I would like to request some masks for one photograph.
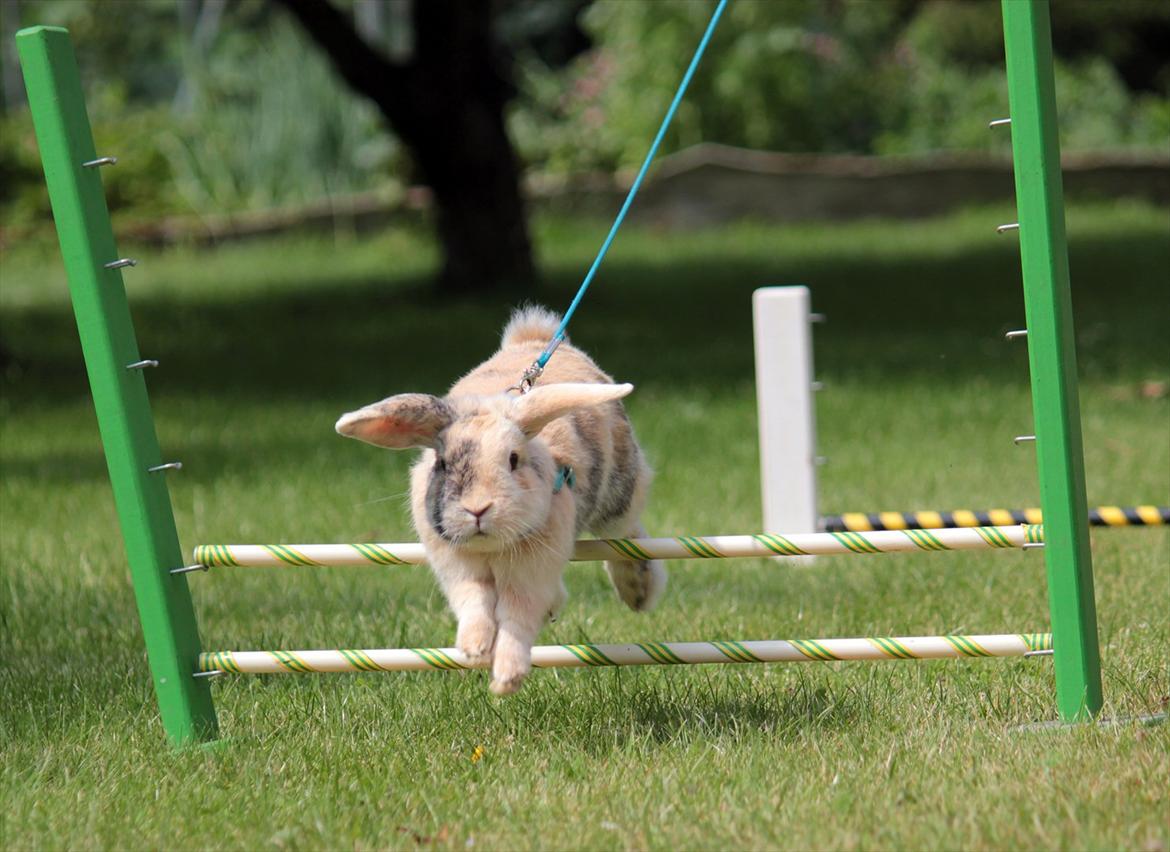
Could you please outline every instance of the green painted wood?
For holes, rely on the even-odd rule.
[[[1046,556],[1059,716],[1066,722],[1094,717],[1102,705],[1099,650],[1085,488],[1083,453],[1056,108],[1048,0],[1002,0],[1021,258],[1025,298],[1037,456],[1046,545]]]
[[[173,744],[182,745],[213,739],[218,732],[208,683],[193,676],[201,649],[193,607],[185,576],[168,573],[183,563],[164,473],[148,473],[148,468],[162,462],[142,370],[127,370],[125,366],[140,359],[121,272],[102,268],[118,257],[98,167],[82,168],[82,163],[96,157],[74,52],[66,29],[33,26],[16,34],[18,49],[108,466],[164,729]]]

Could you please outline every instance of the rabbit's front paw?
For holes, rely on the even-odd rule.
[[[531,663],[529,654],[519,655],[497,653],[494,662],[490,688],[493,693],[500,696],[513,694],[519,691],[531,669]]]
[[[526,674],[517,674],[505,679],[500,679],[494,676],[490,683],[490,689],[492,693],[498,696],[504,696],[511,695],[519,691],[522,686],[526,678]]]
[[[492,658],[492,654],[496,633],[496,624],[491,619],[479,619],[460,623],[457,633],[456,642],[457,649],[462,652],[471,664],[476,665],[489,662]]]

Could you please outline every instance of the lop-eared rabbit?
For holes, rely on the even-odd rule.
[[[652,476],[620,400],[633,389],[631,384],[615,384],[586,353],[564,341],[538,384],[523,396],[509,390],[559,326],[557,317],[546,309],[531,307],[517,311],[504,329],[500,350],[457,382],[444,398],[418,393],[399,394],[340,417],[337,433],[390,449],[423,448],[410,476],[413,524],[458,624],[455,646],[474,664],[492,663],[491,691],[502,696],[519,690],[531,668],[531,647],[544,624],[567,600],[562,575],[578,535],[586,530],[602,537],[634,537],[646,534],[640,522]],[[659,561],[610,561],[605,565],[619,597],[636,612],[651,608],[665,587],[667,574]]]

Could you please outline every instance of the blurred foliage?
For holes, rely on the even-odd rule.
[[[903,33],[896,48],[905,56],[909,75],[903,90],[904,122],[874,140],[874,153],[909,153],[941,149],[979,150],[997,146],[1007,150],[1008,134],[988,134],[983,117],[1007,114],[1006,75],[1003,66],[1003,35],[996,2],[932,2],[923,5]],[[1170,64],[1163,59],[1160,80],[1156,74],[1143,80],[1156,90],[1130,92],[1118,68],[1136,64],[1142,48],[1126,36],[1154,21],[1170,28],[1170,5],[1141,2],[1105,2],[1077,0],[1054,0],[1052,12],[1056,50],[1055,72],[1062,147],[1068,151],[1097,151],[1121,148],[1166,151],[1170,143]],[[1098,33],[1089,50],[1088,30]]]
[[[384,129],[375,107],[351,94],[336,78],[326,58],[305,41],[293,23],[281,16],[254,33],[225,32],[205,65],[191,70],[194,95],[190,110],[181,116],[174,133],[164,137],[162,148],[171,163],[178,188],[190,205],[200,211],[267,207],[355,193],[388,182],[397,145]]]
[[[986,120],[1007,113],[1000,5],[994,0],[887,0],[787,0],[778,3],[742,0],[730,6],[663,146],[669,152],[702,141],[781,151],[905,154],[944,150],[983,151],[1008,149],[1008,135],[987,133]],[[547,169],[566,172],[635,166],[642,158],[711,11],[711,4],[680,0],[637,3],[598,0],[583,18],[598,47],[556,75],[530,56],[520,56],[521,79],[529,102],[517,109],[513,127],[525,157]],[[1170,27],[1170,4],[1143,0],[1054,0],[1053,12],[1062,139],[1066,150],[1150,149],[1164,152],[1170,144],[1170,81],[1164,49],[1141,42],[1140,34],[1151,28]],[[1133,69],[1141,91],[1131,91],[1119,69]]]
[[[139,217],[190,211],[178,193],[171,164],[162,151],[162,141],[174,133],[174,117],[166,106],[127,108],[116,87],[100,87],[88,94],[88,106],[92,121],[96,150],[103,155],[113,153],[134,167],[105,169],[102,176],[111,212],[133,210]],[[31,119],[26,109],[0,116],[0,208],[5,224],[49,222],[51,215]]]
[[[968,151],[991,150],[1010,151],[1010,135],[989,133],[985,119],[1007,115],[1006,77],[1001,69],[964,70],[958,66],[925,62],[918,67],[907,95],[906,121],[874,139],[872,151],[879,154],[908,154],[936,150]],[[1170,98],[1128,92],[1112,66],[1098,56],[1077,62],[1058,60],[1055,65],[1061,144],[1065,152],[1090,152],[1119,150],[1167,152],[1170,142]]]
[[[9,0],[4,4],[6,16],[17,12],[18,21],[6,22],[5,33],[17,26],[48,25],[68,28],[77,50],[79,67],[84,82],[118,89],[122,98],[140,103],[165,102],[171,98],[183,72],[181,60],[184,45],[177,13],[180,7],[176,0],[134,0],[130,2],[115,0]]]
[[[179,212],[206,214],[297,203],[408,182],[411,163],[368,103],[350,93],[315,47],[268,0],[233,0],[222,5],[205,44],[197,32],[210,0],[22,0],[3,9],[18,8],[22,25],[34,22],[68,26],[77,45],[99,152],[124,156],[134,167],[105,171],[112,209],[144,217]],[[663,153],[704,141],[783,151],[909,154],[936,151],[1007,151],[1009,135],[986,132],[986,120],[1007,113],[1000,16],[996,0],[734,0],[665,142]],[[514,140],[531,171],[561,173],[626,169],[640,162],[713,6],[696,0],[502,0],[497,28],[502,42],[515,57],[519,95],[509,113]],[[1053,0],[1062,142],[1069,151],[1167,150],[1170,140],[1170,68],[1159,34],[1170,32],[1170,4],[1155,0]],[[0,117],[0,213],[6,223],[34,221],[49,216],[27,110],[7,107]],[[406,21],[400,6],[383,24],[383,47]]]
[[[818,0],[794,0],[782,3],[740,2],[729,7],[666,140],[667,151],[704,141],[780,150],[845,151],[864,149],[877,132],[897,124],[900,116],[877,94],[902,87],[908,74],[888,49],[905,7],[900,3],[827,4]],[[711,12],[710,4],[669,0],[657,3],[596,2],[589,10],[585,21],[600,48],[570,67],[565,82],[542,80],[542,71],[525,68],[533,103],[532,132],[518,119],[517,135],[528,157],[562,170],[632,165],[641,159]]]
[[[212,50],[202,57],[191,52],[173,2],[111,3],[88,0],[24,3],[22,19],[69,27],[78,51],[97,151],[118,156],[134,166],[103,171],[111,212],[131,211],[139,217],[176,213],[205,215],[293,204],[386,187],[394,183],[397,142],[384,128],[374,108],[338,81],[328,62],[288,19],[257,0],[228,4]],[[30,115],[23,107],[0,115],[0,209],[6,222],[47,220],[49,212]]]

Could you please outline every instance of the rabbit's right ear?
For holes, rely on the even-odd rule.
[[[633,390],[633,384],[571,383],[555,383],[536,387],[512,402],[512,419],[528,438],[535,436],[551,421],[584,407],[597,405],[624,397]]]
[[[450,406],[440,398],[428,394],[408,393],[394,396],[342,416],[334,427],[339,434],[358,439],[377,446],[393,449],[402,449],[412,447],[434,447],[439,433],[454,420]]]

